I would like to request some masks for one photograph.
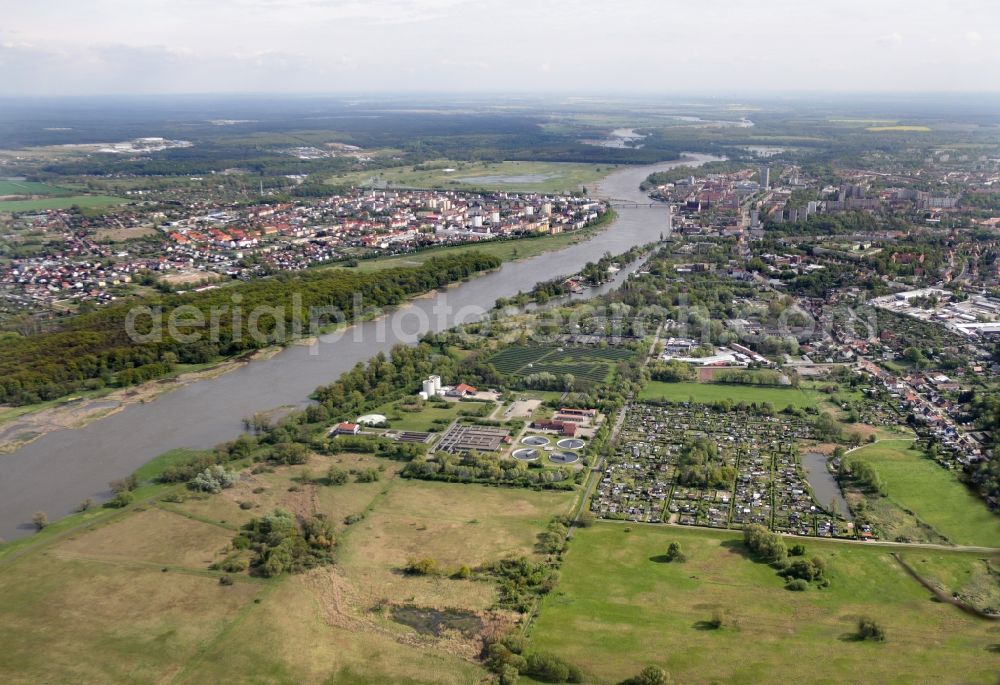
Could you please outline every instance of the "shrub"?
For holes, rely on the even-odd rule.
[[[308,461],[309,455],[309,451],[307,447],[300,443],[295,443],[288,442],[276,444],[269,458],[273,461],[289,465],[297,465],[304,464]]]
[[[375,469],[366,469],[355,472],[355,482],[360,483],[366,483],[375,482],[380,479],[379,472]]]
[[[239,506],[243,510],[247,510],[252,509],[254,505],[253,502],[249,501],[242,501]]]
[[[499,674],[499,685],[516,685],[519,679],[519,670],[512,665],[508,664],[503,666]]]
[[[219,578],[219,584],[225,586],[229,586],[233,585],[233,581],[231,577],[227,575],[224,575]]]
[[[215,494],[220,493],[223,489],[227,489],[231,487],[240,480],[238,472],[226,470],[223,466],[217,464],[208,467],[188,482],[188,487],[193,490]]]
[[[347,484],[349,476],[348,472],[341,468],[333,465],[328,471],[326,479],[328,485],[337,486]]]
[[[77,512],[84,512],[90,509],[94,506],[94,500],[88,497],[79,504],[77,508]]]
[[[808,589],[809,585],[807,581],[802,579],[795,579],[788,582],[785,587],[789,590],[794,591],[804,591]]]
[[[777,561],[786,557],[786,547],[780,537],[759,524],[749,524],[744,527],[744,543],[752,552],[765,561]]]
[[[134,499],[133,492],[125,490],[118,493],[110,500],[105,503],[104,506],[110,508],[123,508],[131,504]]]
[[[135,490],[138,486],[138,478],[134,473],[122,479],[118,479],[114,480],[109,483],[109,487],[115,494],[125,491],[130,491]]]
[[[38,532],[43,529],[49,525],[49,521],[47,515],[43,512],[39,511],[34,513],[32,517],[32,522]]]
[[[800,579],[806,581],[820,580],[823,576],[826,566],[824,560],[815,556],[812,560],[797,559],[789,564],[787,568],[782,571],[782,575],[791,579]]]
[[[502,638],[501,643],[514,654],[522,654],[527,646],[527,641],[523,636],[517,633],[510,633]]]
[[[568,664],[558,657],[548,653],[539,652],[530,654],[526,658],[525,673],[536,679],[544,682],[555,683],[566,682],[570,674]]]
[[[682,550],[680,544],[675,541],[669,544],[667,552],[665,556],[668,562],[682,562],[686,561],[686,557]]]
[[[805,546],[802,544],[796,544],[791,547],[788,551],[789,556],[802,556],[805,554],[806,550]]]
[[[224,559],[216,565],[217,568],[228,573],[239,573],[248,569],[248,561],[243,558],[235,556],[231,556]]]
[[[660,668],[655,666],[647,666],[638,674],[620,682],[619,685],[668,685],[669,681],[669,677],[667,673]]]
[[[425,558],[418,560],[410,560],[404,568],[404,572],[409,575],[420,575],[422,576],[434,574],[437,570],[437,562],[431,558]]]
[[[882,642],[886,641],[886,635],[884,629],[875,621],[869,617],[861,617],[858,622],[858,637],[863,640],[869,641]]]
[[[233,547],[237,549],[250,548],[255,552],[251,565],[260,574],[267,577],[273,577],[286,572],[299,572],[319,565],[331,563],[335,540],[330,522],[323,516],[317,515],[303,521],[300,530],[293,515],[283,509],[276,509],[262,517],[253,519],[246,524],[233,542]]]

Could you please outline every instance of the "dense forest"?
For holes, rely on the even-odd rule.
[[[95,389],[108,385],[128,385],[158,378],[170,372],[176,363],[202,363],[289,341],[312,328],[351,319],[373,309],[396,304],[411,296],[500,265],[497,258],[476,252],[432,258],[419,267],[391,269],[370,274],[341,269],[312,270],[196,293],[166,295],[127,304],[116,305],[71,319],[58,330],[29,336],[5,335],[0,353],[0,403],[29,404],[58,397],[84,389]],[[176,335],[167,334],[172,320]]]

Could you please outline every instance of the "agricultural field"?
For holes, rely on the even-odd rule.
[[[407,166],[380,170],[376,172],[364,171],[332,176],[326,182],[336,185],[375,185],[382,186],[471,190],[479,189],[533,192],[559,193],[576,191],[596,183],[615,169],[615,165],[599,165],[571,163],[506,161],[502,162],[466,162],[447,160],[437,160],[417,166]]]
[[[929,601],[930,593],[904,572],[886,549],[854,543],[805,540],[808,556],[821,556],[827,563],[828,588],[789,593],[773,569],[746,557],[739,533],[610,523],[599,523],[574,535],[556,589],[543,600],[540,616],[529,634],[532,648],[551,651],[583,669],[586,682],[614,684],[652,663],[665,668],[676,682],[691,684],[723,683],[739,685],[780,681],[823,684],[948,682],[995,683],[1000,663],[997,627],[946,604]],[[854,635],[860,615],[872,615],[887,631],[886,643],[859,642]],[[664,553],[672,541],[679,542],[688,559],[686,563],[664,563]],[[716,610],[722,614],[723,626],[714,630],[707,624]],[[941,552],[945,556],[975,559],[975,555]]]
[[[538,373],[551,373],[558,376],[568,374],[592,383],[602,383],[608,381],[615,365],[632,358],[634,353],[630,350],[619,348],[594,348],[586,347],[574,348],[532,347],[512,346],[501,351],[488,360],[499,372],[509,376],[526,376]]]
[[[954,544],[1000,547],[1000,516],[988,510],[984,503],[957,480],[957,476],[947,471],[931,460],[924,457],[911,440],[885,440],[851,452],[851,457],[872,464],[884,483],[888,499],[905,511],[909,511]]]
[[[54,195],[73,194],[73,190],[44,183],[28,181],[0,180],[0,197],[9,196],[17,196]]]
[[[7,213],[69,208],[73,206],[78,206],[84,209],[98,209],[125,203],[125,199],[103,195],[72,195],[64,197],[53,197],[34,200],[13,200],[0,202],[0,213]]]
[[[779,411],[790,405],[798,409],[815,408],[819,399],[818,393],[812,390],[787,387],[758,386],[746,385],[685,382],[670,383],[651,380],[639,393],[639,400],[665,400],[675,402],[685,402],[691,400],[701,403],[710,403],[729,399],[731,402],[770,403]]]

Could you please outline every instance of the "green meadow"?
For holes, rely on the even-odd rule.
[[[649,381],[639,393],[639,400],[666,400],[676,402],[685,402],[691,400],[700,403],[710,403],[725,400],[736,402],[744,401],[750,403],[771,403],[778,411],[790,405],[797,408],[815,407],[818,400],[817,392],[811,390],[783,387],[744,385],[713,383],[682,382],[672,383],[655,381]]]
[[[955,544],[1000,547],[1000,516],[988,510],[984,502],[958,481],[956,474],[947,471],[915,449],[912,440],[884,440],[851,452],[851,457],[872,464],[885,483],[888,498],[903,509],[908,510]]]
[[[672,527],[600,523],[574,534],[556,589],[543,600],[540,616],[530,632],[531,647],[552,652],[583,668],[586,682],[614,684],[652,663],[666,669],[677,683],[744,685],[781,682],[839,685],[843,683],[995,683],[1000,663],[1000,628],[948,605],[931,601],[931,594],[903,571],[885,547],[804,540],[807,557],[820,556],[826,561],[830,588],[791,592],[772,568],[746,557],[740,534]],[[860,615],[870,615],[886,630],[888,639],[882,644],[856,640],[856,626]],[[678,541],[688,558],[686,563],[664,563],[663,556],[671,541]],[[975,564],[977,555],[943,551],[944,556]],[[713,630],[707,623],[717,611],[724,619],[721,627]]]
[[[615,169],[614,165],[602,165],[550,162],[505,161],[501,162],[466,162],[447,160],[437,160],[416,166],[407,166],[385,169],[377,172],[365,171],[332,176],[326,182],[336,185],[365,185],[374,182],[379,185],[386,184],[399,187],[502,190],[528,192],[570,192],[595,183]]]
[[[0,213],[7,213],[69,208],[73,206],[78,206],[85,209],[98,209],[125,203],[125,199],[103,195],[75,195],[64,197],[53,197],[34,200],[22,200],[0,201]]]

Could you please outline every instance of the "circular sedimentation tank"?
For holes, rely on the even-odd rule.
[[[512,454],[513,458],[522,461],[533,461],[538,459],[539,453],[537,449],[531,448],[519,448],[521,449],[514,450]]]
[[[585,441],[578,438],[565,438],[557,442],[557,446],[563,449],[575,450],[584,447]]]
[[[546,437],[538,435],[530,435],[521,439],[521,443],[526,445],[535,446],[541,446],[549,444],[549,439]]]
[[[561,464],[571,464],[577,462],[580,458],[577,453],[569,451],[563,451],[561,452],[555,452],[549,455],[549,459],[554,463]]]

